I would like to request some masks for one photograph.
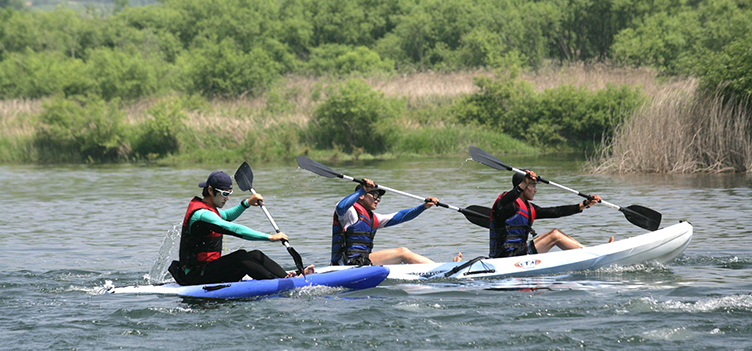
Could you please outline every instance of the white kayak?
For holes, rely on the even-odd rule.
[[[388,279],[411,280],[420,280],[436,278],[452,278],[457,279],[503,277],[533,276],[594,269],[616,265],[624,266],[647,262],[667,263],[682,253],[688,245],[693,235],[693,227],[690,222],[683,221],[666,228],[610,243],[586,247],[579,249],[560,251],[531,255],[491,259],[479,257],[468,261],[441,263],[386,265],[389,269]],[[334,271],[353,268],[350,266],[329,266],[318,270],[318,272]]]

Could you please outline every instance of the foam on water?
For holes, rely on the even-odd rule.
[[[700,313],[713,312],[725,312],[729,313],[736,312],[752,312],[752,295],[731,295],[729,296],[717,297],[699,300],[694,302],[686,302],[671,300],[659,303],[654,301],[650,301],[659,308],[666,310],[678,310],[686,312],[696,312]]]

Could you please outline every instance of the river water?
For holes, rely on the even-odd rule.
[[[232,174],[237,165],[189,168],[169,168],[129,165],[107,166],[0,166],[6,202],[0,238],[0,348],[22,350],[160,349],[173,350],[237,349],[270,349],[274,350],[413,349],[609,350],[626,348],[632,350],[752,350],[752,251],[749,244],[752,229],[752,178],[748,175],[589,175],[579,172],[579,160],[562,157],[523,158],[503,158],[507,164],[533,169],[545,178],[581,191],[601,195],[605,200],[623,206],[641,204],[663,213],[663,227],[686,219],[695,225],[694,237],[684,254],[665,266],[654,263],[536,278],[465,281],[448,280],[419,284],[389,281],[376,288],[354,292],[320,289],[288,293],[284,297],[239,301],[193,301],[171,296],[106,294],[104,288],[162,281],[166,264],[176,252],[177,240],[173,228],[180,223],[190,197],[201,194],[197,184],[216,168]],[[292,164],[254,165],[254,188],[265,196],[267,207],[307,264],[327,265],[333,205],[355,188],[353,182],[316,176]],[[436,196],[449,205],[490,205],[499,193],[510,188],[510,175],[461,158],[326,164],[347,175],[371,178],[387,186],[422,196]],[[487,233],[456,212],[435,207],[409,223],[378,231],[376,249],[404,246],[440,262],[461,251],[466,259],[487,254]],[[535,222],[539,232],[557,227],[586,244],[602,243],[612,235],[619,239],[643,233],[619,212],[601,205],[574,216]],[[294,264],[281,244],[226,238],[226,250],[258,248],[290,270]],[[576,203],[582,198],[541,183],[535,202],[543,206]],[[251,207],[237,221],[258,230],[273,232],[260,209]],[[415,200],[387,193],[377,211],[385,213],[416,205]],[[228,204],[233,206],[242,199],[238,188]]]

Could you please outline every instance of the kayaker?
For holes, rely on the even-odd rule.
[[[563,217],[579,213],[599,202],[601,198],[597,195],[593,195],[591,200],[585,200],[580,204],[541,208],[531,202],[537,192],[537,176],[533,171],[525,170],[526,175],[515,173],[512,179],[513,188],[499,196],[492,207],[489,249],[489,257],[506,257],[548,252],[552,248],[556,246],[563,250],[580,248],[584,246],[558,229],[554,229],[538,236],[532,228],[535,219]],[[529,234],[533,234],[533,240],[528,242]],[[612,236],[608,242],[614,241]]]
[[[233,235],[247,240],[264,241],[279,241],[288,239],[286,233],[266,234],[232,222],[251,206],[257,206],[264,198],[259,194],[255,194],[229,210],[221,210],[232,193],[232,178],[223,172],[218,171],[210,174],[206,181],[199,183],[203,198],[195,197],[190,201],[182,226],[179,261],[173,261],[169,271],[180,285],[190,285],[240,281],[246,274],[254,279],[267,279],[282,278],[295,275],[295,271],[289,273],[259,250],[248,251],[240,249],[222,257],[223,234]],[[313,273],[313,265],[306,268],[306,274]]]
[[[333,227],[331,265],[368,265],[428,263],[435,262],[423,256],[415,253],[405,247],[381,250],[373,252],[373,239],[378,229],[395,225],[411,220],[440,201],[434,197],[428,197],[425,202],[415,207],[402,210],[398,212],[384,215],[373,212],[377,207],[386,190],[376,188],[375,183],[369,179],[363,179],[366,185],[358,185],[353,193],[339,201],[335,210]],[[453,261],[460,261],[462,256],[460,252]]]

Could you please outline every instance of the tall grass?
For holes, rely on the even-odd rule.
[[[689,94],[683,91],[676,90],[655,98],[638,111],[625,123],[617,128],[613,140],[605,144],[598,156],[589,162],[590,170],[598,173],[617,172],[621,173],[644,172],[668,173],[721,172],[752,172],[752,116],[747,101],[733,101],[724,103],[724,99],[720,95],[710,96],[696,92]]]
[[[34,116],[42,111],[42,105],[40,101],[36,100],[15,99],[11,100],[0,100],[0,163],[15,162],[31,162],[35,157],[35,151],[31,144],[34,133]]]

